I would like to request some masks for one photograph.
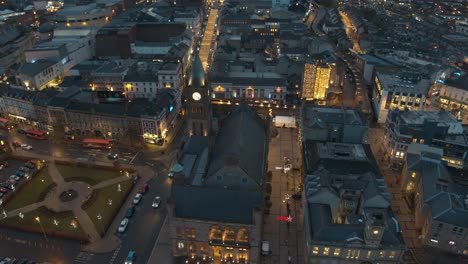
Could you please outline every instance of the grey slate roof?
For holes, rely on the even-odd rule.
[[[262,183],[262,179],[265,173],[267,145],[268,139],[264,125],[255,112],[247,105],[243,103],[236,107],[226,119],[217,136],[213,151],[212,159],[208,170],[208,177],[209,177],[225,166],[225,161],[227,157],[234,156],[239,159],[238,166],[245,171],[247,175],[260,185]]]
[[[310,223],[310,231],[311,236],[314,241],[327,241],[332,242],[345,243],[355,239],[364,243],[364,221],[360,224],[334,224],[332,218],[330,206],[325,204],[308,203],[308,212],[307,216]],[[400,245],[404,243],[397,231],[397,227],[392,219],[393,215],[390,210],[383,210],[386,221],[387,227],[382,238],[382,244],[391,245]],[[371,211],[375,209],[369,208],[368,211]]]
[[[262,196],[260,192],[255,192],[241,191],[190,186],[173,185],[172,190],[172,196],[175,206],[175,213],[177,217],[187,218],[199,220],[231,223],[248,224],[253,224],[253,210],[262,203]]]
[[[192,64],[192,72],[190,77],[189,84],[193,87],[203,87],[205,84],[207,77],[205,72],[201,61],[198,54],[197,54],[194,59],[193,63]]]
[[[32,76],[33,76],[39,73],[57,63],[56,61],[48,60],[39,60],[34,63],[25,63],[18,68],[18,73],[27,75]]]
[[[193,154],[200,155],[204,149],[208,147],[209,139],[209,137],[192,135],[185,144],[184,147],[184,154]]]

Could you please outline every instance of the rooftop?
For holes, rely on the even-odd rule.
[[[255,192],[241,191],[201,187],[177,185],[172,185],[172,196],[175,206],[175,216],[179,217],[207,221],[231,223],[244,224],[254,224],[253,213],[257,206],[261,206],[262,202],[262,196],[261,192]]]

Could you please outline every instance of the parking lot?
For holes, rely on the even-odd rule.
[[[1,161],[0,164],[0,169],[1,167],[0,174],[0,199],[4,199],[4,197],[13,193],[18,185],[24,181],[25,181],[35,164],[31,163],[29,164],[29,168],[24,165],[28,162],[19,160],[15,160],[9,159],[11,160]]]

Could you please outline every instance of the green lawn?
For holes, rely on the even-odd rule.
[[[88,183],[90,185],[95,185],[103,181],[109,180],[118,177],[122,176],[119,171],[100,169],[89,168],[74,166],[65,165],[57,164],[57,168],[60,172],[63,177],[67,182],[72,181],[80,181]]]
[[[132,179],[130,179],[120,183],[121,189],[120,193],[118,190],[118,184],[113,185],[95,190],[90,201],[86,208],[84,208],[95,225],[97,230],[102,234],[112,222],[116,214],[119,210],[126,197],[126,195],[132,187]],[[96,217],[100,214],[102,217],[101,221]],[[112,201],[112,205],[107,204],[110,198]]]
[[[31,179],[29,181],[23,188],[18,191],[14,195],[2,208],[8,211],[19,208],[41,201],[46,197],[44,192],[48,192],[55,184],[51,178],[48,173],[47,168],[43,168],[38,174]]]
[[[62,236],[73,239],[86,240],[87,236],[81,228],[78,222],[71,211],[59,213],[55,213],[43,208],[38,208],[38,209],[24,214],[23,219],[18,216],[0,220],[0,225],[11,227],[31,232],[42,233],[41,224],[47,236]],[[76,223],[76,229],[71,225],[72,221]],[[36,218],[39,217],[40,225]],[[56,219],[57,224],[53,223]]]

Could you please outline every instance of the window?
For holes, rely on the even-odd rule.
[[[415,143],[417,142],[417,138],[413,138],[412,142]]]
[[[386,252],[384,251],[380,251],[379,254],[379,258],[385,258]]]
[[[329,247],[324,247],[323,251],[323,255],[328,256],[329,254]]]
[[[412,172],[411,177],[414,178],[416,177],[416,172]]]
[[[336,248],[334,251],[334,256],[339,256],[340,254],[341,249],[340,248]]]
[[[369,260],[372,256],[372,251],[368,251],[367,253],[367,257]]]
[[[182,238],[183,236],[183,230],[182,228],[178,226],[177,228],[176,226],[176,234],[178,238]]]
[[[318,255],[319,248],[317,247],[313,247],[313,249],[312,253],[316,255],[317,253]]]
[[[396,255],[396,252],[394,251],[390,251],[388,258],[390,259],[394,259]]]
[[[196,230],[192,228],[186,228],[185,231],[187,240],[188,239],[195,239],[196,237]]]
[[[420,139],[420,144],[424,144],[425,140],[424,139]]]

